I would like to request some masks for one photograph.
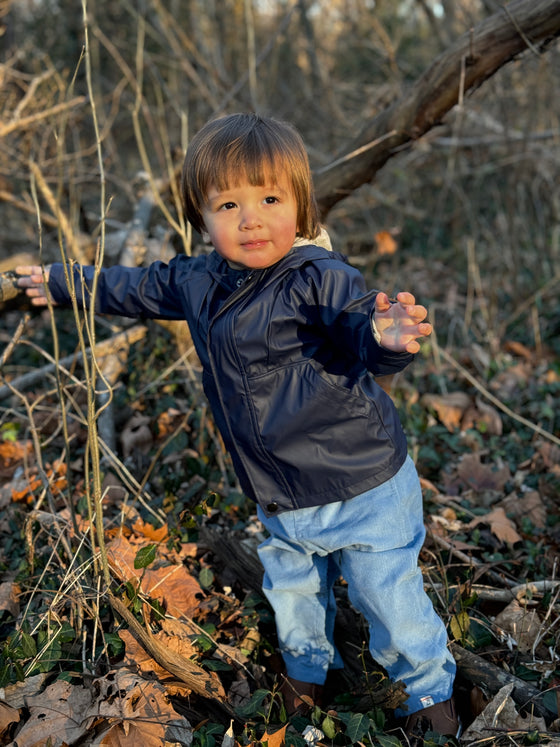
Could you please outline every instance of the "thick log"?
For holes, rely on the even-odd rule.
[[[377,172],[390,158],[408,147],[440,121],[461,99],[465,92],[474,90],[508,62],[526,50],[536,54],[560,34],[560,0],[514,0],[464,34],[448,49],[435,60],[404,96],[369,122],[338,158],[315,172],[314,177],[317,199],[323,220],[332,207],[362,185],[371,181]]]
[[[477,655],[464,649],[453,641],[450,645],[451,651],[457,663],[458,670],[462,676],[474,685],[485,687],[493,696],[504,686],[510,684],[514,685],[511,695],[515,703],[526,711],[535,713],[550,720],[556,718],[556,714],[550,711],[543,702],[542,698],[543,694],[533,686]]]

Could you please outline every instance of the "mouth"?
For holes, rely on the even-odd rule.
[[[245,249],[259,249],[265,247],[269,243],[268,240],[262,239],[260,240],[252,240],[242,243],[242,247]]]

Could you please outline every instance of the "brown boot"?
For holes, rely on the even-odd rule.
[[[288,716],[301,715],[307,715],[315,705],[321,705],[323,686],[315,683],[310,683],[297,680],[288,676],[282,675],[282,682],[279,691],[283,698],[284,705]]]
[[[403,728],[405,736],[402,743],[413,747],[422,747],[427,732],[434,732],[441,735],[458,738],[461,731],[461,726],[453,698],[413,713],[406,717]]]

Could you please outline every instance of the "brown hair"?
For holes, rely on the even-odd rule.
[[[263,185],[268,178],[275,180],[279,174],[285,174],[290,181],[298,208],[297,223],[299,235],[313,240],[320,231],[318,212],[313,192],[312,179],[308,158],[302,138],[291,124],[267,117],[242,113],[221,117],[210,121],[193,137],[188,147],[183,167],[181,183],[183,202],[187,218],[195,230],[202,232],[204,228],[202,213],[209,189],[213,187],[221,191],[245,178],[252,185]]]

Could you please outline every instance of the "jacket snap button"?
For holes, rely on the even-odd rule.
[[[278,505],[276,502],[272,502],[268,504],[267,505],[267,510],[272,513],[276,512],[278,509]]]

